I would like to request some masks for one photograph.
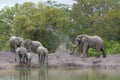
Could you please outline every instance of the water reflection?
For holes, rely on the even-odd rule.
[[[48,78],[48,69],[39,69],[39,74],[38,72],[39,76],[38,74],[39,80],[47,80]]]
[[[18,76],[18,80],[35,80],[33,79],[38,80],[47,80],[48,78],[48,69],[19,69],[21,70],[16,70],[16,73],[17,71],[19,75]],[[14,80],[16,80],[15,78]]]
[[[31,70],[29,69],[25,69],[23,70],[19,70],[19,77],[18,75],[19,79],[20,80],[29,80],[29,78],[31,75]]]
[[[89,69],[46,69],[42,68],[44,69],[27,69],[11,70],[0,70],[0,80],[120,80],[120,70],[99,70],[95,69],[97,70]]]

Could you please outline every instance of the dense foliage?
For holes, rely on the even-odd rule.
[[[106,52],[109,53],[119,53],[120,51],[120,5],[120,1],[118,0],[72,0],[75,1],[75,2],[71,8],[69,5],[61,4],[54,2],[48,0],[46,3],[41,3],[35,4],[31,2],[27,2],[21,5],[20,4],[16,4],[12,7],[7,7],[7,6],[0,10],[0,35],[1,33],[0,37],[0,50],[8,50],[9,48],[8,39],[9,41],[10,36],[14,36],[13,35],[22,37],[25,39],[29,38],[29,39],[41,41],[40,42],[51,51],[55,51],[59,45],[60,44],[65,44],[65,46],[69,47],[74,40],[77,35],[79,34],[98,35],[102,37],[105,42],[106,48]],[[90,50],[90,55],[94,55],[95,50]]]

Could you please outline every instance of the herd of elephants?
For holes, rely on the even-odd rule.
[[[34,41],[30,39],[24,39],[20,37],[12,36],[11,38],[10,36],[9,42],[11,49],[11,53],[15,53],[15,62],[17,57],[19,58],[19,62],[21,65],[24,64],[29,66],[31,65],[32,53],[33,52],[38,54],[39,61],[40,65],[48,65],[48,53],[49,53],[48,49],[43,46],[42,43],[41,43],[38,41]],[[70,54],[72,55],[74,52],[74,48],[76,48],[80,43],[83,47],[83,57],[87,57],[88,56],[88,52],[89,48],[93,48],[96,49],[98,54],[97,55],[99,58],[100,56],[100,52],[101,50],[104,58],[106,57],[104,42],[99,36],[90,36],[85,34],[81,34],[81,35],[76,36],[73,46],[73,48]]]

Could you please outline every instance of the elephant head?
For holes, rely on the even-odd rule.
[[[78,45],[83,43],[87,40],[88,36],[84,34],[80,35],[78,35],[75,40],[74,43],[73,48],[77,47]]]
[[[20,37],[15,38],[17,39],[18,43],[18,47],[19,47],[23,46],[24,42],[24,39]]]
[[[24,42],[23,38],[18,37],[14,36],[12,36],[9,40],[10,45],[11,49],[11,52],[15,52],[16,48],[22,46],[23,41]]]
[[[24,47],[28,50],[26,51],[31,52],[32,42],[32,40],[28,39],[27,38],[24,42]]]

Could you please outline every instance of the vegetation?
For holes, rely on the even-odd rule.
[[[0,10],[0,34],[2,34],[0,37],[0,50],[8,50],[9,48],[8,41],[10,37],[11,36],[16,35],[14,36],[19,36],[25,38],[29,38],[33,40],[37,40],[41,42],[44,46],[48,48],[48,50],[55,51],[59,45],[60,44],[65,44],[68,48],[70,44],[71,45],[78,34],[98,35],[102,37],[105,42],[106,47],[106,51],[108,54],[119,53],[120,51],[120,5],[120,1],[118,0],[72,0],[76,2],[72,5],[72,9],[69,5],[61,4],[49,0],[45,3],[40,2],[37,4],[30,2],[25,2],[24,4],[20,5],[21,4],[16,4],[12,7],[7,6]],[[90,51],[90,55],[94,55],[95,51],[91,49]]]

